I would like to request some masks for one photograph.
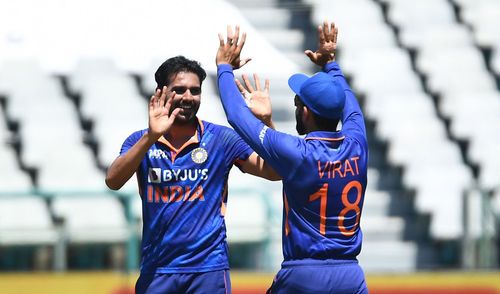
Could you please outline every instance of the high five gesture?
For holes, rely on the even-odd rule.
[[[176,108],[171,111],[172,104],[174,96],[176,95],[175,91],[168,95],[168,91],[166,85],[161,89],[157,89],[150,99],[149,108],[149,131],[151,135],[157,138],[168,132],[173,123],[181,108]]]
[[[335,61],[335,52],[337,45],[337,41],[338,29],[333,22],[330,25],[326,20],[322,25],[318,26],[318,49],[314,52],[310,50],[307,50],[304,52],[309,58],[312,62],[320,66],[323,66],[329,62]]]
[[[243,66],[251,60],[250,58],[242,59],[240,57],[241,52],[245,43],[246,37],[246,33],[243,33],[240,41],[240,30],[239,26],[235,26],[235,30],[234,34],[231,26],[227,26],[227,42],[225,42],[223,36],[220,34],[218,34],[220,43],[219,48],[216,55],[216,64],[230,64],[233,69],[237,69]]]

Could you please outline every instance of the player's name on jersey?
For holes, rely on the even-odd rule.
[[[153,168],[149,168],[148,177],[148,182],[151,183],[174,182],[183,181],[192,181],[203,180],[203,181],[208,179],[208,169],[169,169]]]
[[[358,165],[359,155],[358,157],[354,157],[341,161],[317,161],[318,167],[318,174],[320,178],[326,178],[328,179],[337,177],[343,178],[347,176],[354,176],[359,175],[359,170]]]
[[[205,201],[203,187],[199,185],[195,187],[187,186],[179,186],[175,185],[163,187],[148,185],[147,190],[147,202],[152,203],[167,203],[176,202],[187,201],[191,202],[196,200],[201,201]]]

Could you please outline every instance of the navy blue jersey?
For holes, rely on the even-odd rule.
[[[282,176],[284,209],[283,214],[283,243],[284,265],[297,260],[354,259],[361,252],[362,234],[360,227],[360,220],[367,181],[368,149],[364,119],[360,108],[337,63],[332,61],[323,69],[342,84],[346,95],[346,100],[342,118],[342,130],[337,132],[317,131],[309,133],[305,138],[298,137],[271,129],[255,118],[244,102],[234,82],[234,76],[230,65],[218,65],[218,80],[221,99],[229,121],[239,135],[269,164]],[[294,101],[290,99],[291,106]]]
[[[143,229],[141,252],[141,273],[192,273],[228,269],[226,234],[224,219],[227,197],[227,180],[232,165],[240,160],[246,160],[253,151],[232,129],[207,122],[200,121],[195,135],[179,149],[175,149],[169,142],[162,137],[148,150],[137,171],[140,195],[142,199]],[[122,147],[121,154],[125,153],[142,137],[146,130],[142,130],[134,133],[126,139]]]

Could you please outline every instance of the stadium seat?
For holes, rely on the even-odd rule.
[[[493,72],[498,76],[500,76],[500,40],[496,42],[496,43],[493,47],[493,49],[490,61],[490,65]]]
[[[416,62],[417,69],[423,73],[431,75],[436,72],[443,71],[451,71],[459,69],[463,72],[477,72],[481,70],[486,70],[485,63],[480,51],[473,47],[451,47],[449,48],[442,48],[438,50],[428,49],[419,51],[419,52]],[[460,59],[460,63],[456,61]]]
[[[499,132],[499,118],[494,119],[496,124],[492,124],[486,125],[482,128],[476,128],[476,132],[470,141],[469,148],[467,153],[471,161],[479,165],[479,181],[480,187],[490,191],[497,188],[500,183],[499,172],[500,168],[500,155],[497,148],[498,144],[500,144],[500,138],[491,135]]]
[[[0,198],[0,246],[27,245],[55,245],[59,239],[59,234],[53,223],[47,206],[44,199],[35,195],[3,194]]]
[[[105,244],[112,243],[125,243],[129,235],[129,230],[123,207],[119,200],[111,195],[107,194],[57,194],[52,201],[51,206],[52,213],[58,218],[62,220],[64,225],[66,237],[70,244],[78,244],[101,243]]]
[[[417,210],[422,213],[431,213],[431,220],[430,233],[432,237],[441,240],[447,240],[459,238],[463,233],[463,226],[462,222],[463,218],[463,196],[467,189],[471,188],[474,182],[470,171],[463,165],[424,165],[405,170],[404,178],[403,180],[408,187],[414,187],[416,191],[416,195],[415,202]]]
[[[418,249],[415,243],[407,242],[377,241],[379,242],[372,242],[368,246],[364,246],[358,258],[361,266],[366,273],[374,273],[387,272],[398,273],[413,272],[416,267],[417,269],[417,257]]]
[[[479,1],[477,7],[473,9],[468,9],[467,20],[472,27],[474,32],[475,42],[478,46],[485,47],[489,47],[494,46],[495,43],[498,42],[498,34],[496,33],[496,29],[500,23],[500,4],[496,1]]]
[[[492,206],[494,211],[497,216],[497,218],[500,217],[500,187],[496,189],[495,190],[492,197]]]
[[[365,193],[365,197],[363,207],[363,213],[374,216],[387,216],[389,213],[389,207],[391,199],[389,192],[385,191],[377,190],[373,188],[367,188]],[[369,171],[369,183],[375,179],[370,177],[371,173]]]
[[[78,59],[76,64],[72,72],[68,76],[68,86],[69,90],[73,93],[79,93],[85,90],[86,87],[91,87],[90,83],[98,77],[105,76],[126,76],[125,72],[118,68],[115,60],[109,57],[83,57]]]
[[[421,91],[421,87],[420,82],[417,77],[412,71],[410,58],[404,51],[398,48],[375,48],[377,49],[359,52],[354,60],[350,64],[350,69],[347,73],[353,75],[352,87],[355,89],[368,95],[368,100],[372,93],[388,94],[389,93],[404,93]],[[381,69],[384,69],[384,74],[381,74]],[[339,61],[342,66],[342,61]]]
[[[452,7],[446,0],[421,0],[416,2],[412,2],[401,0],[383,0],[390,5],[389,6],[388,17],[391,22],[404,30],[404,29],[409,28],[431,26],[442,24],[448,24],[453,23],[455,19]]]
[[[2,162],[2,168],[0,168],[0,192],[30,192],[33,188],[30,178],[27,173],[23,172],[20,168],[17,162],[15,152],[11,149],[6,147],[2,144],[0,147],[0,162]]]
[[[45,156],[45,161],[39,165],[38,182],[38,188],[45,192],[53,193],[62,191],[66,192],[79,191],[103,191],[107,189],[104,182],[104,173],[98,169],[95,163],[94,157],[91,153],[90,149],[82,145],[76,145],[69,149],[58,150],[55,146],[43,146],[45,149],[40,148],[40,152]]]
[[[227,237],[229,243],[256,242],[263,242],[269,238],[269,228],[268,217],[269,209],[266,205],[264,195],[254,192],[249,191],[244,193],[231,193],[230,198],[228,201],[225,219],[227,230],[228,230]]]
[[[457,23],[443,23],[430,26],[414,26],[406,28],[400,32],[401,41],[406,47],[418,50],[439,50],[443,48],[452,48],[469,47],[473,46],[473,35],[466,27]]]
[[[484,70],[478,70],[476,71],[472,70],[467,72],[463,71],[458,72],[454,71],[456,69],[447,69],[449,70],[436,71],[431,74],[428,79],[428,87],[431,92],[435,94],[449,95],[451,98],[456,93],[473,91],[482,92],[495,90],[495,79]]]

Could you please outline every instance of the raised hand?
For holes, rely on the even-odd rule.
[[[330,25],[327,20],[322,25],[318,26],[318,49],[314,52],[310,50],[307,50],[304,52],[309,58],[312,62],[320,66],[323,66],[327,63],[335,60],[335,52],[337,45],[337,41],[338,29],[333,22]]]
[[[239,26],[235,26],[235,33],[233,34],[232,26],[227,26],[227,42],[225,42],[223,36],[218,33],[220,44],[216,57],[216,64],[229,64],[234,68],[232,69],[237,69],[243,66],[251,60],[250,58],[243,59],[239,58],[246,39],[246,33],[243,33],[240,41],[240,30]]]
[[[174,97],[176,93],[172,92],[169,96],[168,93],[167,87],[164,86],[162,90],[157,89],[150,99],[149,108],[149,131],[151,135],[158,138],[167,133],[173,124],[176,117],[179,114],[180,108],[177,108],[171,111],[172,103]]]
[[[247,105],[254,115],[268,126],[274,128],[272,120],[272,110],[269,91],[269,81],[270,80],[266,79],[264,89],[262,90],[259,78],[255,73],[254,76],[255,88],[253,87],[251,82],[246,75],[242,75],[244,86],[240,81],[236,79],[235,81],[247,104]]]

